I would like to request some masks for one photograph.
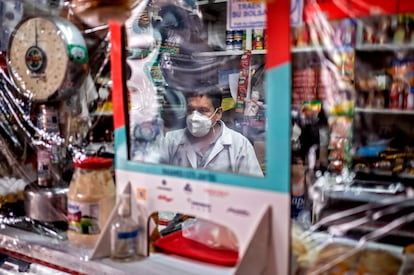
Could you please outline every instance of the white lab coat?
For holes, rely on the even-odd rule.
[[[263,173],[256,156],[253,146],[247,138],[241,134],[225,126],[224,122],[220,121],[223,130],[221,135],[217,140],[208,158],[203,167],[197,167],[197,159],[196,154],[185,133],[186,129],[181,129],[173,131],[167,132],[164,141],[164,151],[160,154],[166,154],[164,162],[173,165],[184,167],[200,168],[213,171],[226,172],[263,177]]]

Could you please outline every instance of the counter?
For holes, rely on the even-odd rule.
[[[166,255],[161,253],[151,254],[150,257],[144,257],[136,261],[127,263],[115,262],[108,258],[93,260],[87,258],[91,251],[71,245],[68,241],[62,241],[4,225],[0,225],[0,252],[14,256],[17,255],[24,260],[41,264],[72,274],[85,274],[89,275],[98,274],[102,275],[144,274],[152,275],[159,274],[172,274],[188,275],[192,274],[225,275],[235,273],[235,268],[224,267],[201,262],[170,255]]]

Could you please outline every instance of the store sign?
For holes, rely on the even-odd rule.
[[[233,30],[251,28],[266,28],[266,3],[264,0],[260,1],[256,0],[232,0],[227,2],[227,27],[229,30]]]

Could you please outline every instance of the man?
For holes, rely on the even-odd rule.
[[[222,172],[226,172],[263,177],[263,173],[255,154],[254,148],[248,139],[241,134],[227,127],[221,119],[223,112],[221,107],[222,99],[221,93],[216,91],[190,94],[187,98],[186,128],[167,132],[164,142],[165,148],[166,158],[165,162],[169,164],[184,167],[190,167]]]

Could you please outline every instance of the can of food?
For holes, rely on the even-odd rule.
[[[241,50],[243,45],[243,31],[241,30],[236,30],[235,32],[234,30],[233,45],[233,49],[236,50]]]
[[[233,41],[226,41],[226,50],[233,50]]]
[[[243,47],[242,40],[234,40],[233,43],[233,50],[242,50],[242,45]]]
[[[239,41],[241,41],[243,37],[243,30],[237,30],[235,31],[234,32],[233,39]]]
[[[253,49],[258,50],[262,50],[264,46],[263,33],[263,29],[254,29],[253,32]]]
[[[234,33],[234,31],[230,30],[226,30],[226,40],[225,42],[226,46],[226,50],[233,50]]]
[[[226,30],[226,41],[232,41],[234,38],[234,31],[232,30]]]

